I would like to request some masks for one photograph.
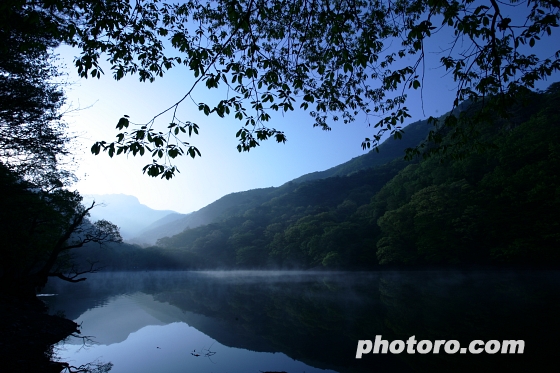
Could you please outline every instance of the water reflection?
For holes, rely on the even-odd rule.
[[[560,326],[556,316],[560,310],[558,291],[560,276],[555,272],[497,273],[403,272],[362,273],[260,272],[172,272],[112,273],[94,276],[86,282],[77,284],[52,283],[46,291],[60,295],[48,298],[51,311],[63,310],[68,317],[82,324],[82,334],[95,336],[97,347],[81,349],[81,341],[69,341],[61,355],[66,359],[94,360],[100,357],[114,364],[113,372],[176,372],[240,372],[283,371],[291,373],[329,370],[338,372],[479,371],[531,371],[535,363],[551,360],[560,346],[556,339]],[[360,360],[355,359],[357,342],[361,339],[374,339],[377,334],[388,340],[406,340],[414,334],[417,340],[457,339],[465,346],[472,340],[526,339],[526,352],[522,355],[418,355],[366,355]],[[205,349],[217,352],[211,356],[191,354]]]

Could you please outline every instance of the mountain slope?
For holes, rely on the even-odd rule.
[[[199,210],[171,222],[164,227],[151,229],[140,234],[144,243],[154,244],[159,238],[168,237],[179,233],[188,228],[194,228],[243,214],[247,211],[260,205],[265,202],[294,191],[301,184],[309,181],[328,178],[335,176],[346,176],[364,170],[383,165],[392,160],[404,157],[406,148],[415,146],[426,137],[429,131],[433,127],[426,120],[413,123],[405,127],[405,134],[401,140],[389,138],[380,145],[379,152],[373,150],[342,164],[323,171],[307,174],[293,180],[279,187],[274,187],[258,189],[229,194],[221,198]]]
[[[138,236],[134,238],[131,242],[153,245],[159,239],[177,234],[188,228],[193,228],[208,224],[220,218],[224,218],[241,214],[248,209],[252,208],[261,204],[269,199],[283,187],[277,188],[270,187],[270,188],[257,189],[229,194],[195,212],[180,217],[158,227],[152,227],[142,231]]]
[[[382,165],[341,176],[290,184],[298,187],[239,215],[196,228],[159,240],[158,245],[186,265],[208,268],[323,268],[372,269],[384,264],[401,265],[437,265],[454,266],[491,265],[503,263],[540,266],[560,263],[560,241],[558,212],[560,208],[560,118],[558,83],[545,93],[535,93],[526,98],[526,105],[517,105],[508,120],[495,120],[492,125],[478,126],[476,131],[469,132],[468,143],[456,145],[456,133],[471,129],[471,122],[466,120],[455,127],[441,129],[442,146],[464,146],[457,152],[463,157],[455,157],[443,152],[437,153],[426,159],[407,162],[397,159]]]
[[[163,234],[164,236],[171,235],[175,234],[177,228],[175,228],[176,222],[188,216],[188,214],[182,214],[173,212],[156,221],[143,229],[140,234],[128,240],[129,243],[137,244],[142,245],[153,245],[160,236],[159,235]]]
[[[319,171],[307,174],[292,180],[293,182],[300,183],[307,181],[321,179],[336,176],[346,176],[358,171],[382,165],[392,160],[404,157],[405,149],[414,147],[424,140],[432,126],[427,123],[427,120],[412,123],[405,127],[402,139],[397,140],[390,138],[384,141],[379,147],[379,152],[373,150],[363,155],[353,158],[349,161],[339,165],[323,171]]]

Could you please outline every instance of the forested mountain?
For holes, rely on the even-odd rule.
[[[369,170],[360,171],[348,176],[335,177],[298,184],[290,183],[290,190],[238,215],[193,229],[188,229],[177,235],[159,240],[157,245],[174,251],[179,255],[183,252],[196,255],[198,265],[206,266],[216,264],[223,266],[238,265],[251,267],[270,266],[309,267],[331,263],[335,264],[340,260],[336,247],[343,245],[350,251],[353,243],[347,240],[347,236],[363,229],[367,225],[350,222],[349,218],[394,176],[406,163],[401,160],[397,160],[385,165]],[[362,247],[356,242],[356,251],[346,256],[348,264],[375,263],[375,257],[360,251]],[[328,236],[320,237],[324,232]]]
[[[212,222],[185,230],[179,234],[158,240],[158,246],[142,252],[142,258],[154,257],[159,259],[144,263],[137,254],[136,264],[141,267],[180,268],[264,268],[324,268],[367,269],[386,264],[411,266],[428,265],[550,264],[560,263],[560,220],[558,216],[560,208],[560,110],[557,105],[560,94],[560,84],[554,84],[545,92],[527,94],[526,106],[518,106],[507,121],[500,121],[480,132],[471,134],[471,147],[433,155],[425,160],[407,161],[396,159],[379,166],[323,179],[288,183],[281,187],[250,191],[227,196],[205,208],[220,216]],[[440,133],[443,147],[455,136],[468,128],[444,128]]]

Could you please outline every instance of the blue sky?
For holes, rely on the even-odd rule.
[[[313,126],[313,120],[306,112],[297,110],[274,116],[269,126],[285,131],[288,140],[285,144],[279,144],[272,140],[262,142],[260,146],[248,152],[239,153],[236,148],[238,143],[235,134],[243,124],[232,116],[223,118],[212,115],[207,117],[188,100],[181,107],[181,118],[195,122],[200,126],[199,135],[193,135],[191,143],[201,151],[203,157],[192,159],[187,156],[179,157],[176,162],[181,173],[169,181],[142,175],[142,167],[152,161],[150,157],[117,156],[111,159],[105,152],[95,156],[91,155],[89,148],[98,140],[114,141],[116,133],[115,126],[121,116],[127,113],[133,122],[144,123],[157,113],[171,105],[184,95],[184,87],[188,86],[190,72],[185,69],[169,70],[165,77],[152,83],[139,83],[135,77],[128,77],[116,83],[110,76],[104,76],[100,79],[80,79],[72,73],[69,79],[74,82],[68,90],[68,104],[84,109],[69,114],[67,118],[71,131],[78,136],[75,152],[78,161],[76,173],[80,180],[75,186],[82,194],[104,194],[121,193],[137,196],[142,203],[154,209],[169,209],[184,213],[195,211],[229,193],[258,188],[276,186],[307,173],[328,169],[363,154],[361,144],[365,137],[371,137],[376,131],[361,118],[350,124],[335,123],[329,133]],[[430,95],[425,98],[426,115],[434,115],[451,107],[453,95],[445,91],[440,95]],[[424,118],[418,98],[409,105],[415,114],[412,121]],[[194,95],[196,101],[204,101],[208,94],[204,86],[199,93]],[[68,49],[59,51],[67,60],[71,61],[72,51]],[[169,122],[162,119],[160,124]]]
[[[188,69],[179,67],[168,71],[166,75],[152,83],[139,83],[137,77],[126,77],[116,83],[109,74],[99,79],[80,79],[75,72],[72,61],[76,51],[63,46],[57,51],[68,68],[70,86],[67,91],[68,105],[82,110],[69,113],[66,117],[71,132],[77,136],[74,152],[77,161],[75,171],[80,181],[73,186],[83,194],[126,194],[135,196],[144,204],[154,209],[167,209],[185,213],[197,210],[227,194],[246,190],[280,185],[303,174],[327,169],[365,153],[360,146],[365,137],[371,137],[375,132],[361,117],[351,124],[333,123],[330,133],[312,127],[313,121],[307,112],[297,109],[284,115],[276,112],[269,126],[285,131],[288,139],[287,144],[278,144],[273,140],[262,142],[260,146],[247,153],[239,153],[236,148],[238,143],[235,134],[242,124],[232,116],[223,118],[213,115],[206,117],[189,99],[182,104],[179,111],[179,118],[200,124],[200,132],[191,141],[203,154],[194,160],[187,156],[179,157],[176,163],[181,173],[169,181],[142,175],[142,167],[152,161],[150,157],[119,156],[112,159],[105,153],[93,157],[89,149],[96,140],[114,141],[116,133],[115,126],[122,115],[127,114],[134,123],[144,123],[182,97],[192,82],[192,74]],[[413,116],[406,124],[434,115],[441,115],[450,109],[455,95],[454,84],[437,63],[442,44],[432,43],[431,49],[427,50],[423,110],[419,91],[410,92],[407,104]],[[216,90],[209,91],[202,84],[193,95],[195,102],[216,100]],[[560,41],[552,39],[543,42],[542,47],[547,56],[560,48]],[[172,118],[163,117],[159,122],[163,129]],[[555,79],[550,79],[537,88],[545,89]]]

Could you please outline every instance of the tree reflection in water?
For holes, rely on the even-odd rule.
[[[64,284],[55,284],[52,291],[74,299],[70,309],[65,311],[69,317],[76,318],[96,305],[106,303],[120,293],[133,297],[147,297],[159,305],[158,314],[167,312],[167,318],[159,318],[162,325],[177,321],[188,324],[223,345],[257,352],[281,352],[310,366],[342,372],[398,371],[455,372],[487,371],[494,369],[513,371],[530,371],[536,361],[551,360],[559,344],[553,338],[560,330],[558,316],[560,309],[558,293],[560,275],[556,272],[476,272],[464,273],[433,271],[429,272],[328,273],[319,272],[176,272],[110,273],[74,287],[63,288]],[[355,356],[358,340],[374,339],[377,334],[388,340],[405,340],[414,335],[417,340],[459,340],[464,347],[472,340],[525,340],[526,350],[523,355],[402,354],[369,354],[358,360]],[[55,307],[67,307],[61,297]],[[69,292],[81,292],[81,301]]]

